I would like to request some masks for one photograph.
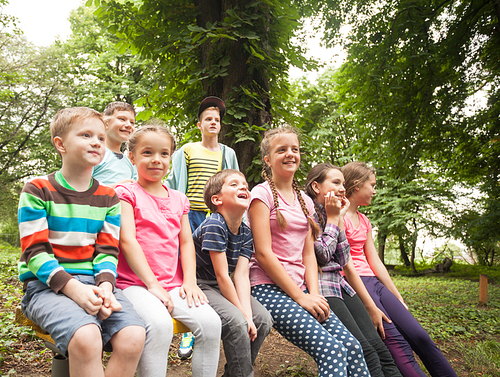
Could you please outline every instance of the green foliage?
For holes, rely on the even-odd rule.
[[[478,343],[474,342],[468,346],[462,345],[459,349],[461,352],[465,361],[476,374],[485,377],[495,377],[500,375],[500,343],[495,341],[479,341]]]
[[[144,116],[156,115],[170,122],[182,144],[193,138],[196,110],[201,98],[207,95],[217,95],[225,101],[228,109],[221,131],[220,141],[235,147],[240,166],[250,177],[250,181],[257,181],[259,176],[256,144],[260,141],[262,130],[269,127],[274,114],[280,111],[280,102],[288,93],[288,67],[292,65],[307,68],[314,65],[303,57],[303,47],[291,43],[293,33],[301,28],[299,11],[293,1],[255,0],[242,0],[231,2],[208,0],[201,2],[176,0],[160,2],[152,0],[132,1],[90,1],[86,4],[95,4],[97,8],[96,14],[120,40],[120,45],[154,61],[158,68],[155,75],[156,86],[138,103],[146,108]]]
[[[14,323],[15,309],[19,304],[22,293],[17,276],[17,262],[20,254],[19,250],[6,245],[0,245],[0,301],[1,305],[0,316],[0,355],[10,354],[14,352],[12,346],[19,337],[24,336],[29,336],[30,332],[26,329],[18,326]]]
[[[395,283],[414,316],[430,334],[431,338],[447,340],[458,336],[463,339],[471,339],[481,336],[498,336],[500,332],[500,287],[489,284],[489,294],[487,307],[479,306],[479,284],[468,280],[448,279],[442,279],[435,277],[421,277],[417,278],[398,276],[392,276]]]

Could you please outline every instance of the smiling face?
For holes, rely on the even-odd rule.
[[[221,126],[220,121],[220,117],[219,110],[215,108],[209,108],[204,110],[200,117],[200,122],[197,123],[197,127],[201,130],[202,136],[216,136],[220,131]]]
[[[121,144],[127,141],[135,129],[135,115],[132,111],[122,110],[116,110],[110,117],[106,119],[106,126],[107,144],[110,149],[116,151],[115,149],[118,147],[118,152]]]
[[[269,155],[264,157],[264,161],[271,170],[274,177],[275,176],[293,176],[299,167],[300,165],[300,151],[298,138],[295,133],[290,132],[288,133],[279,134],[270,141],[269,150]]]
[[[244,176],[240,174],[232,174],[227,176],[219,193],[212,196],[212,203],[218,207],[224,206],[226,210],[246,210],[250,203],[251,196],[249,191],[247,182]]]
[[[376,179],[375,174],[371,174],[368,180],[365,181],[362,185],[357,188],[355,193],[357,197],[358,199],[359,197],[359,204],[362,205],[368,205],[370,204],[373,197],[376,193],[375,188],[376,183]]]
[[[316,194],[316,198],[323,206],[325,202],[325,197],[328,193],[332,192],[337,198],[342,199],[345,197],[344,178],[342,173],[340,170],[332,168],[328,170],[325,180],[321,183],[314,181],[311,185],[313,189]]]
[[[130,160],[136,166],[140,182],[144,180],[149,181],[161,181],[168,171],[173,147],[170,139],[168,136],[155,132],[145,132],[140,138],[134,148],[134,150],[129,153]]]
[[[89,168],[98,165],[104,156],[105,150],[105,142],[106,138],[104,125],[101,119],[95,117],[91,117],[72,124],[66,135],[54,137],[54,145],[61,155],[63,159],[63,163],[75,167]]]

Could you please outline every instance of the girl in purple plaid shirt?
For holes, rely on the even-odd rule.
[[[321,163],[312,168],[307,177],[305,188],[306,193],[313,199],[316,211],[314,218],[323,230],[313,245],[318,263],[321,268],[319,279],[320,293],[326,297],[331,309],[361,344],[363,351],[371,376],[376,377],[395,377],[401,375],[390,353],[378,333],[374,325],[379,329],[381,335],[385,336],[381,320],[389,320],[375,305],[355,270],[350,257],[350,248],[345,235],[343,220],[350,203],[345,197],[344,178],[340,168],[331,164]],[[348,278],[358,293],[359,297],[340,272],[344,268]]]

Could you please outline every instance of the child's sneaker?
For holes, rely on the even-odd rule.
[[[192,333],[188,332],[189,333],[183,333],[180,346],[177,353],[178,357],[182,360],[188,359],[192,357],[193,349],[193,347],[195,339]]]

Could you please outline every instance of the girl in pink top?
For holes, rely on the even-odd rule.
[[[318,227],[312,217],[314,210],[312,199],[299,190],[294,175],[300,164],[300,155],[299,142],[296,132],[290,127],[281,127],[267,131],[261,143],[261,151],[266,182],[255,187],[252,191],[252,200],[248,211],[250,223],[254,239],[255,254],[252,258],[250,269],[252,294],[270,313],[274,321],[274,327],[287,339],[313,357],[317,364],[320,376],[370,376],[360,344],[330,310],[326,299],[319,294],[318,271],[313,244]]]
[[[146,340],[143,353],[138,366],[138,377],[165,377],[167,370],[168,353],[173,333],[173,325],[172,318],[176,318],[190,328],[196,339],[196,347],[193,354],[192,375],[212,377],[216,375],[218,363],[221,326],[218,314],[207,303],[207,297],[196,284],[196,263],[195,252],[188,218],[189,204],[187,197],[179,192],[168,188],[162,184],[162,179],[167,173],[171,156],[175,149],[175,140],[166,127],[151,125],[138,130],[130,137],[128,147],[131,162],[137,166],[138,176],[137,182],[117,186],[116,191],[121,200],[122,210],[122,217],[117,285],[133,304],[135,309],[146,325]]]
[[[418,365],[413,355],[413,350],[417,353],[432,377],[456,377],[456,373],[424,329],[410,313],[407,306],[379,257],[374,245],[371,224],[366,216],[358,212],[358,206],[369,205],[375,193],[375,171],[362,162],[352,162],[341,168],[345,181],[346,196],[351,203],[344,218],[345,232],[351,248],[352,261],[368,292],[375,303],[392,322],[383,322],[385,333],[385,342],[397,365],[404,377],[425,377],[425,374]]]

